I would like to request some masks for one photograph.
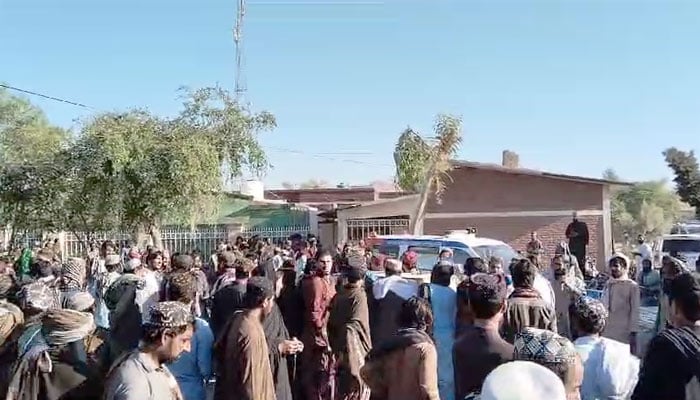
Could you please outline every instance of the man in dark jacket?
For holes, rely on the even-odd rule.
[[[571,252],[577,259],[579,268],[585,269],[586,261],[586,248],[589,243],[589,231],[586,223],[578,219],[578,212],[573,212],[573,220],[567,227],[565,234],[569,241],[569,248]]]
[[[675,278],[670,282],[667,295],[671,305],[669,319],[671,327],[664,330],[651,340],[642,365],[637,385],[632,396],[632,400],[648,400],[665,399],[688,400],[700,398],[700,325],[700,273],[683,273]]]

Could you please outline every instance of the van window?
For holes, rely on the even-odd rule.
[[[400,254],[400,248],[398,244],[387,244],[386,243],[382,244],[373,246],[372,251],[373,255],[381,254],[393,258],[399,258]]]
[[[504,265],[509,265],[512,259],[520,257],[510,246],[503,244],[499,244],[497,245],[491,245],[479,246],[473,247],[473,250],[477,252],[482,259],[486,261],[491,257],[497,257],[503,260]]]
[[[675,252],[684,253],[700,253],[700,239],[696,240],[678,239],[664,239],[662,247],[662,252],[671,253]]]
[[[442,247],[436,246],[435,247],[429,246],[409,246],[407,250],[413,251],[418,254],[418,269],[424,271],[432,271],[433,267],[437,263],[439,252]]]
[[[466,259],[470,257],[468,253],[463,249],[455,248],[453,248],[453,262],[456,264],[464,265],[466,263]]]

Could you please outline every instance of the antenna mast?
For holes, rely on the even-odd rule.
[[[243,47],[242,40],[244,16],[245,16],[246,0],[238,0],[237,15],[233,35],[235,47],[236,57],[235,91],[236,100],[240,103],[246,90],[245,80],[243,76]]]

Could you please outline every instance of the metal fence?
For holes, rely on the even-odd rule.
[[[206,256],[215,252],[217,243],[223,241],[227,240],[227,231],[225,225],[197,225],[194,230],[184,227],[164,227],[161,231],[161,236],[164,247],[168,249],[171,253],[178,252],[187,252],[197,249]]]
[[[178,226],[166,226],[161,229],[161,235],[162,245],[172,253],[177,252],[187,252],[197,249],[206,255],[214,253],[218,242],[227,241],[229,233],[225,225],[199,225],[193,228]],[[258,236],[278,241],[284,240],[296,233],[307,235],[311,230],[310,225],[287,226],[243,229],[239,235],[248,238]],[[83,257],[88,253],[86,234],[82,232],[73,233],[65,232],[61,250],[63,258],[72,257]],[[131,232],[118,231],[116,232],[93,232],[88,236],[100,243],[106,240],[112,240],[120,251],[132,238]],[[41,232],[28,232],[16,235],[15,242],[21,247],[34,247],[37,242],[43,244],[46,235]]]
[[[257,235],[264,238],[269,238],[275,241],[283,240],[288,238],[292,235],[296,233],[304,235],[307,235],[311,230],[310,226],[306,225],[299,225],[295,226],[264,227],[260,228],[246,228],[241,231],[241,237],[249,238]]]
[[[88,253],[86,238],[87,240],[87,235],[81,232],[77,233],[80,237],[73,233],[65,232],[64,245],[62,251],[63,258],[70,257],[83,257]],[[131,234],[124,232],[94,232],[89,235],[89,237],[100,243],[107,240],[113,241],[118,248],[119,251],[123,246],[125,241],[131,240]]]
[[[24,232],[19,232],[15,233],[14,243],[16,247],[22,248],[26,247],[30,248],[35,247],[37,243],[41,246],[43,243],[45,236],[43,232],[39,231],[26,231]]]
[[[195,249],[199,249],[204,254],[210,254],[215,251],[217,242],[223,241],[227,239],[227,231],[225,225],[200,225],[192,229],[187,227],[173,226],[166,226],[161,229],[161,238],[163,246],[168,249],[171,253],[178,252],[188,252]],[[64,241],[64,248],[63,253],[64,257],[83,257],[87,252],[87,248],[74,233],[66,233]],[[95,239],[98,243],[107,240],[113,240],[120,250],[128,240],[132,240],[132,235],[127,232],[98,232],[90,234],[90,237]]]
[[[347,220],[347,239],[353,241],[361,240],[367,237],[371,234],[382,235],[397,234],[408,233],[410,221],[408,218],[397,218],[395,219],[351,219]]]

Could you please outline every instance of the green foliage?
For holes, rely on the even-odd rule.
[[[640,182],[630,187],[617,189],[611,201],[611,210],[613,226],[613,233],[616,242],[624,242],[626,233],[630,238],[642,233],[653,237],[667,232],[678,218],[681,212],[682,204],[674,192],[668,188],[666,180]]]
[[[60,151],[67,137],[67,132],[57,127],[51,126],[42,111],[23,98],[11,95],[7,91],[0,89],[0,161],[3,165],[10,164],[29,163],[49,160],[55,154]]]
[[[117,113],[100,113],[82,122],[79,133],[72,141],[63,130],[50,126],[41,112],[23,99],[17,99],[0,92],[0,174],[2,214],[8,222],[21,229],[63,229],[75,232],[108,231],[119,228],[145,233],[154,232],[163,222],[192,224],[215,213],[221,191],[221,163],[228,160],[231,177],[237,177],[248,171],[259,176],[270,165],[257,139],[259,134],[276,126],[274,117],[266,112],[255,114],[237,104],[229,93],[220,88],[206,88],[192,91],[184,90],[183,110],[173,118],[160,118],[143,109]]]
[[[672,147],[663,152],[667,164],[673,171],[675,175],[674,181],[676,184],[676,190],[681,199],[695,208],[697,217],[700,217],[700,169],[697,160],[693,151],[685,152]]]
[[[436,140],[437,142],[433,148],[431,160],[432,164],[429,171],[427,190],[433,189],[436,200],[440,202],[443,193],[447,186],[446,180],[451,180],[448,173],[453,169],[452,160],[456,154],[462,141],[462,133],[461,128],[462,122],[460,118],[453,116],[441,114],[437,117],[435,125]]]
[[[60,226],[59,217],[62,204],[65,182],[63,178],[65,173],[62,161],[63,150],[67,144],[68,134],[63,130],[49,124],[43,112],[23,98],[11,95],[6,91],[0,90],[0,216],[2,223],[12,225],[15,231],[38,230],[57,230]]]
[[[399,136],[394,153],[394,158],[396,169],[396,175],[395,180],[397,184],[402,190],[410,192],[418,192],[423,186],[431,154],[431,149],[421,136],[410,128],[408,128]]]
[[[611,168],[607,168],[603,173],[602,177],[606,180],[613,182],[620,182],[621,180],[619,176],[616,171]]]
[[[218,88],[207,88],[194,91],[186,91],[183,110],[176,117],[169,119],[159,118],[144,110],[134,110],[124,113],[108,113],[97,115],[82,126],[80,138],[73,148],[73,162],[76,182],[74,204],[78,204],[80,198],[91,192],[90,215],[104,215],[101,223],[147,233],[167,222],[172,223],[193,224],[214,214],[218,206],[221,187],[220,165],[224,160],[228,160],[232,177],[238,177],[246,170],[259,175],[269,166],[257,139],[258,132],[274,127],[274,118],[268,113],[252,114],[239,106],[225,90]]]
[[[397,183],[403,190],[420,192],[420,197],[411,221],[413,234],[420,234],[428,200],[432,195],[439,203],[450,179],[449,173],[452,169],[452,161],[462,141],[461,118],[441,114],[437,116],[434,128],[435,136],[429,145],[416,133],[408,129],[401,134],[394,155],[397,171]]]
[[[268,112],[252,113],[247,109],[240,106],[229,92],[219,87],[212,87],[194,90],[184,88],[180,89],[184,98],[183,109],[178,117],[174,122],[180,126],[190,129],[212,144],[217,151],[220,161],[228,161],[231,177],[239,177],[247,170],[259,176],[263,174],[270,165],[264,151],[258,141],[258,136],[261,132],[270,131],[276,127],[276,121],[273,115]]]

